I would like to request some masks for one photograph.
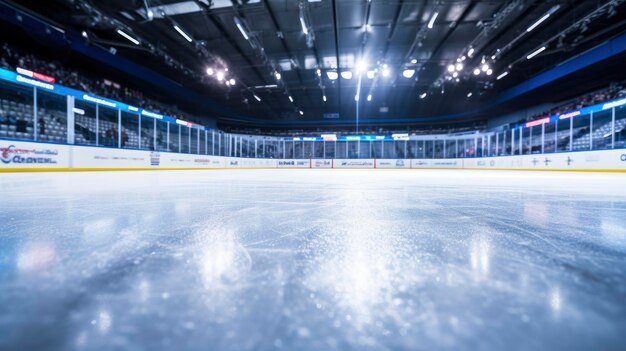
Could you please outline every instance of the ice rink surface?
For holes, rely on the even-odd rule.
[[[0,350],[560,350],[624,350],[626,346],[626,174],[471,171],[381,170],[237,170],[231,171],[128,172],[0,174]]]

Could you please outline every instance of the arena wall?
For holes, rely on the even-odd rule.
[[[626,149],[620,149],[494,157],[454,159],[260,159],[213,156],[111,148],[6,140],[0,140],[0,172],[20,171],[115,170],[190,169],[250,169],[273,168],[300,169],[322,168],[359,169],[480,169],[586,171],[619,171],[626,172]]]

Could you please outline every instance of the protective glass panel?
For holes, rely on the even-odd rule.
[[[75,143],[85,145],[96,145],[97,140],[96,111],[96,105],[91,103],[85,102],[80,100],[76,100],[74,113],[75,123]]]
[[[162,120],[157,120],[157,132],[156,145],[156,149],[162,151],[170,151],[170,150],[168,143],[168,127],[170,124],[166,122],[160,121]],[[174,125],[170,125],[173,127],[174,127]]]
[[[593,117],[592,145],[592,149],[608,149],[612,148],[613,134],[612,114],[612,110],[606,110],[594,114]]]
[[[154,150],[154,145],[155,141],[154,134],[155,129],[154,122],[155,124],[155,119],[149,117],[141,116],[140,131],[140,143],[139,147],[143,149]]]
[[[573,133],[572,150],[590,150],[590,115],[580,116],[574,117],[573,122]]]
[[[108,108],[103,106],[98,106],[98,131],[99,135],[98,140],[98,145],[101,146],[114,147],[118,147],[118,136],[119,132],[118,125],[118,110]]]
[[[0,138],[34,140],[33,98],[34,94],[33,89],[8,82],[0,81]]]
[[[67,142],[67,97],[49,93],[45,91],[39,90],[37,96],[38,115],[37,132],[37,140],[61,143]],[[0,121],[3,115],[0,112]],[[0,126],[0,132],[2,127]]]
[[[619,107],[615,108],[615,148],[626,148],[626,105],[624,105]]]
[[[139,138],[138,134],[139,126],[139,119],[138,115],[126,112],[122,112],[121,115],[122,120],[121,139],[121,148],[131,148],[135,149],[139,147]]]

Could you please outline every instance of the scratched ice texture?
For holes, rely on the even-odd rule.
[[[626,175],[612,174],[437,170],[237,170],[233,171],[193,171],[0,174],[0,350],[573,350],[624,350],[626,346]]]

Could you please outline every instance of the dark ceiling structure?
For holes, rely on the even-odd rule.
[[[81,35],[92,45],[103,47],[172,79],[236,113],[216,116],[224,123],[262,123],[312,121],[399,118],[415,119],[458,114],[468,110],[480,110],[480,106],[497,98],[499,93],[625,32],[626,14],[624,0],[481,0],[133,0],[22,0],[17,4]],[[543,94],[538,99],[557,98]],[[473,118],[485,118],[484,114],[477,113]]]

